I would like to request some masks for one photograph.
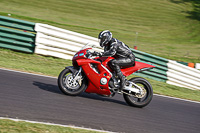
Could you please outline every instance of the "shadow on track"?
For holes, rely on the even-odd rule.
[[[48,84],[36,81],[34,81],[33,84],[34,85],[43,90],[48,91],[50,92],[60,94],[64,94],[59,90],[58,86],[52,85],[53,84]]]
[[[77,96],[80,97],[90,99],[97,100],[106,101],[116,103],[123,105],[124,105],[128,106],[127,105],[125,102],[111,98],[107,97],[105,97],[95,94],[90,94],[83,92],[85,93],[81,93],[81,94]],[[56,85],[48,84],[36,81],[34,81],[33,84],[34,85],[43,90],[58,94],[64,95],[60,90],[58,86]],[[70,96],[73,97],[75,96]]]

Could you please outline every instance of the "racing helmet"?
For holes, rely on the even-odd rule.
[[[109,30],[105,30],[105,31],[100,32],[98,37],[99,41],[101,47],[103,47],[108,44],[111,40],[112,38],[112,34]]]

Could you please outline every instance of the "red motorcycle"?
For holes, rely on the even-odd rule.
[[[87,93],[95,93],[103,96],[112,97],[117,93],[122,94],[125,100],[130,106],[139,107],[143,107],[149,104],[152,99],[153,95],[153,90],[151,85],[146,79],[138,77],[132,78],[126,81],[125,86],[123,90],[119,91],[120,81],[118,77],[114,74],[113,70],[109,67],[108,62],[115,58],[111,57],[98,57],[94,58],[92,55],[91,48],[87,48],[81,50],[75,54],[72,60],[73,66],[69,66],[64,69],[59,75],[58,80],[58,85],[60,89],[64,94],[74,96],[78,95],[84,91]],[[133,73],[150,69],[156,66],[154,66],[144,63],[136,61],[134,66],[127,68],[121,68],[122,73],[127,77]]]

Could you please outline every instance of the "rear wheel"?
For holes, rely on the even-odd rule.
[[[153,90],[151,85],[146,79],[138,77],[134,78],[133,78],[129,80],[129,81],[134,83],[141,88],[142,92],[143,93],[138,94],[134,93],[136,94],[131,94],[129,93],[128,95],[128,91],[125,95],[125,92],[123,95],[125,100],[130,106],[139,107],[141,108],[149,104],[152,99],[153,95]],[[136,86],[131,86],[134,87]]]
[[[83,92],[87,86],[86,82],[86,78],[84,78],[84,76],[80,73],[76,79],[74,79],[75,75],[70,69],[67,68],[63,70],[60,74],[58,78],[58,84],[59,88],[64,94],[68,95],[75,96]]]

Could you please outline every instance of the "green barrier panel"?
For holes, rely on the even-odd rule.
[[[188,66],[188,63],[187,62],[183,62],[177,61],[177,62],[186,66]]]
[[[33,47],[21,47],[19,46],[6,43],[0,42],[0,47],[4,48],[11,49],[15,50],[29,53],[33,53],[34,49]]]
[[[149,62],[154,63],[158,65],[160,65],[166,67],[167,67],[168,60],[164,58],[153,55],[140,51],[133,49],[131,49],[135,56],[141,60],[143,60]]]
[[[136,61],[137,61],[149,64],[155,66],[155,68],[148,70],[153,72],[156,73],[161,74],[162,75],[166,75],[164,76],[168,75],[165,73],[168,71],[167,67],[159,66],[155,64],[148,62],[147,62],[140,60],[136,59]]]
[[[166,82],[166,80],[165,79],[157,78],[159,77],[154,77],[154,76],[142,73],[135,73],[133,74],[137,76],[149,78],[157,81]]]
[[[0,28],[0,35],[1,37],[5,37],[19,40],[27,42],[35,42],[35,34],[31,33],[28,33],[23,31],[19,31],[7,28],[1,27]]]
[[[139,73],[134,73],[134,75],[150,78],[158,81],[166,82],[167,78],[167,73],[168,69],[167,67],[168,59],[167,59],[153,55],[140,51],[133,49],[131,49],[134,54],[136,57],[136,61],[142,62],[153,65],[154,66],[156,67],[147,71],[143,71]]]
[[[30,22],[16,19],[8,17],[2,16],[0,16],[0,47],[24,52],[33,53],[34,53],[35,45],[35,39],[36,35],[34,30],[35,24],[35,23]]]
[[[137,61],[149,64],[154,66],[157,67],[153,69],[157,69],[159,71],[163,71],[164,72],[168,71],[167,64],[165,65],[167,66],[161,66],[151,62],[147,62],[139,59],[138,60],[136,56],[136,61]]]
[[[159,69],[156,67],[148,71],[152,72],[157,73],[157,74],[166,76],[167,75],[166,71],[163,71]]]
[[[153,77],[159,78],[163,80],[167,80],[167,77],[163,75],[159,75],[155,73],[148,71],[144,71],[140,73],[144,74],[149,75]]]
[[[27,43],[15,40],[6,38],[0,37],[0,42],[2,42],[11,44],[20,46],[29,47],[33,47],[36,45],[29,43]]]
[[[30,31],[36,32],[34,30],[35,23],[30,22],[21,20],[8,17],[2,16],[0,16],[0,25],[14,28],[19,29]]]

